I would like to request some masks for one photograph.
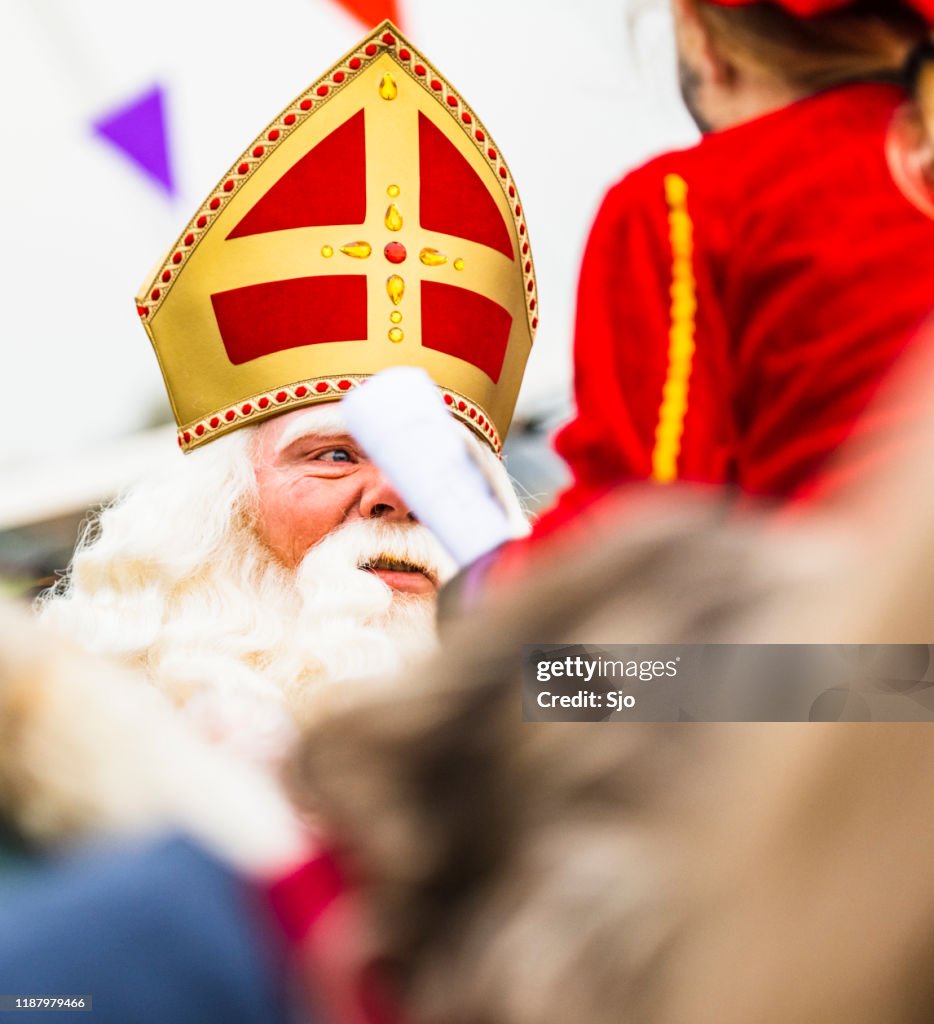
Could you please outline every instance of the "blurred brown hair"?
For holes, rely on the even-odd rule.
[[[755,64],[776,74],[804,95],[847,82],[865,80],[900,81],[910,52],[928,37],[929,29],[922,17],[895,0],[866,0],[834,13],[810,18],[797,18],[775,4],[763,3],[730,8],[700,0],[695,8],[715,42],[727,56],[738,62]]]
[[[378,955],[391,969],[415,1020],[470,1024],[542,1024],[553,1021],[617,1024],[639,1018],[637,1006],[649,1004],[655,969],[682,911],[670,899],[665,862],[678,847],[677,833],[711,814],[711,794],[701,764],[712,733],[664,725],[626,728],[580,724],[532,724],[521,721],[520,645],[525,642],[725,642],[751,636],[782,586],[796,590],[794,558],[772,556],[760,547],[758,530],[724,522],[721,505],[682,498],[683,508],[655,508],[625,531],[582,553],[575,544],[529,589],[505,596],[481,619],[462,623],[441,654],[413,681],[309,732],[292,764],[291,787],[300,805],[325,819],[342,844],[375,916]]]
[[[771,2],[731,8],[698,0],[695,9],[723,56],[741,65],[751,65],[778,76],[799,95],[806,96],[837,85],[859,81],[887,81],[905,85],[914,92],[915,144],[925,178],[934,186],[934,71],[929,64],[912,68],[912,56],[931,43],[931,29],[918,13],[897,0],[863,0],[831,14],[799,19]]]
[[[819,1021],[823,1024],[905,1024],[930,1020],[934,999],[924,968],[934,937],[934,901],[927,853],[934,841],[934,762],[926,726],[543,724],[520,720],[520,644],[755,642],[777,634],[791,640],[803,621],[823,622],[819,577],[833,573],[833,558],[801,532],[781,534],[751,519],[725,518],[721,504],[690,501],[678,490],[676,503],[651,505],[614,535],[572,539],[530,586],[502,596],[482,617],[464,622],[422,674],[308,733],[291,764],[291,788],[301,806],[325,821],[372,916],[376,954],[395,980],[406,1017],[421,1024],[735,1024]]]

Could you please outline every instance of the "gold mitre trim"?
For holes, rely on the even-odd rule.
[[[210,193],[137,298],[137,310],[157,354],[179,430],[179,446],[187,451],[234,429],[300,406],[335,400],[383,367],[402,364],[421,365],[434,378],[450,410],[498,452],[511,419],[525,365],[538,324],[537,289],[527,228],[517,187],[500,150],[474,111],[440,73],[389,21],[383,22],[284,109],[247,148]],[[415,145],[414,172],[370,167],[386,153],[413,147],[411,136],[395,147],[384,123],[373,124],[374,156],[367,125],[366,182],[366,224],[302,227],[231,240],[230,233],[306,154],[354,115],[356,98],[363,96],[358,109],[385,111],[397,95],[419,113],[427,115],[470,165],[495,203],[514,248],[512,260],[479,242],[424,230],[419,224],[418,149]],[[312,277],[367,275],[366,338],[309,344],[263,353],[238,364],[232,362],[211,311],[212,294],[234,284],[246,291],[254,282],[294,280],[296,254]],[[482,297],[492,296],[510,315],[509,338],[497,381],[468,360],[422,345],[419,285],[436,272],[447,274],[446,282]],[[397,237],[412,241],[403,268],[383,261],[383,243]],[[386,293],[387,279],[397,271],[406,282],[402,324]],[[395,236],[392,217],[410,218],[408,231]],[[444,240],[445,252],[424,243],[435,235]],[[306,232],[310,247],[299,248],[295,232]],[[370,178],[375,172],[386,178],[379,193]],[[315,136],[301,131],[314,118]],[[359,92],[369,82],[373,94]],[[405,182],[400,195],[394,179]]]

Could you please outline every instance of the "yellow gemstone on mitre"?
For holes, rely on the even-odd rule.
[[[385,217],[385,225],[391,231],[399,231],[403,225],[403,219],[396,205],[393,202],[387,209]]]
[[[391,275],[387,281],[387,292],[394,305],[398,305],[401,301],[403,297],[405,288],[404,280],[398,275]]]
[[[379,94],[385,100],[394,100],[398,94],[398,89],[392,75],[387,72],[383,77],[379,89]]]
[[[403,341],[404,335],[402,329],[395,327],[388,332],[389,340],[394,343],[399,343]]]
[[[364,259],[369,257],[372,251],[371,245],[363,240],[346,244],[340,251],[346,255],[358,259]]]
[[[390,314],[389,318],[392,323],[397,324],[402,322],[403,316],[401,312],[397,310],[393,310]]]
[[[438,266],[446,263],[449,257],[435,249],[426,247],[421,250],[419,257],[422,263],[427,266]]]

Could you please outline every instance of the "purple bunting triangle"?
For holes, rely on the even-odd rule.
[[[169,195],[173,195],[176,190],[169,156],[165,96],[164,89],[157,85],[139,97],[98,119],[93,124],[94,131],[124,153]]]

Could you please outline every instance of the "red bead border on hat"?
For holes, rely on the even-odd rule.
[[[136,308],[143,321],[154,315],[170,290],[178,272],[227,201],[285,138],[317,108],[350,83],[356,75],[383,53],[388,53],[412,79],[438,98],[495,172],[507,199],[519,241],[518,261],[523,268],[527,317],[533,342],[538,325],[537,288],[528,235],[517,188],[507,165],[486,129],[456,91],[387,20],[282,111],[241,155],[210,195],[182,233],[173,249],[150,283],[147,297]]]
[[[295,408],[336,400],[368,379],[370,375],[345,375],[312,378],[247,398],[178,429],[178,445],[186,453],[238,427],[258,422],[272,415]],[[444,402],[449,412],[469,427],[489,445],[497,456],[502,456],[502,442],[486,411],[480,406],[458,392],[439,387]]]

